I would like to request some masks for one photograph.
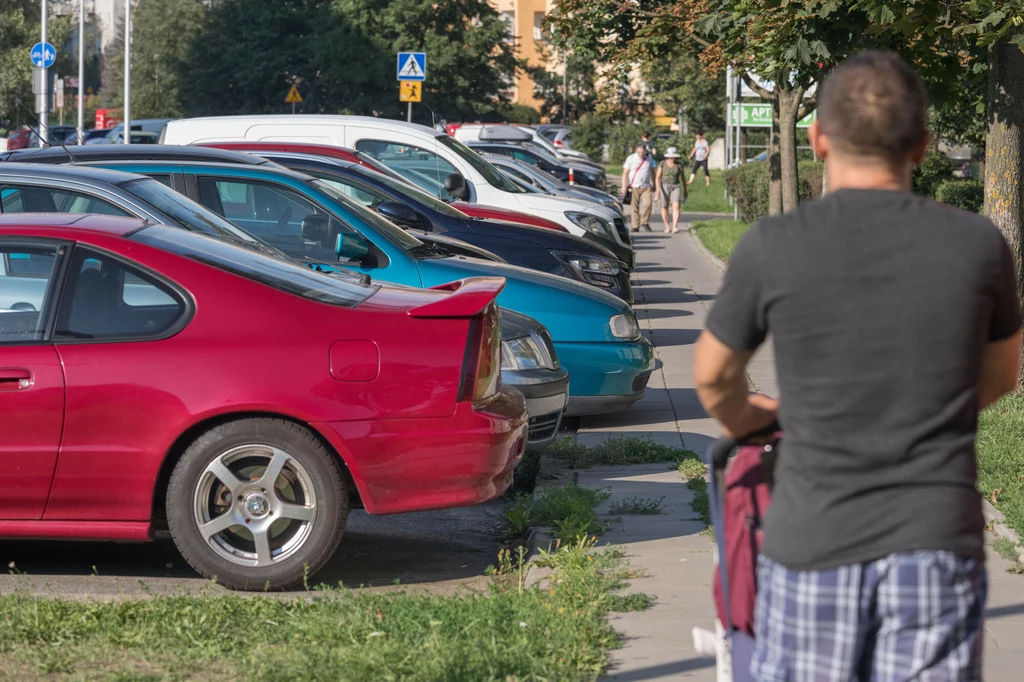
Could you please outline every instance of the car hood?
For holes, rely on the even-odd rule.
[[[590,256],[598,256],[618,260],[612,252],[599,245],[566,232],[555,231],[517,223],[479,219],[466,219],[465,224],[471,232],[482,235],[512,239],[520,243],[529,243],[541,248],[577,253]],[[417,238],[424,239],[417,233]]]
[[[454,280],[476,276],[500,276],[506,278],[506,286],[497,299],[500,306],[532,317],[546,327],[556,342],[623,342],[610,333],[609,318],[618,314],[632,314],[629,305],[611,294],[590,286],[559,277],[515,266],[467,258],[445,258],[419,261],[419,269],[424,286],[430,287]]]
[[[542,324],[530,317],[514,311],[502,308],[501,311],[501,340],[504,341],[529,336],[533,333],[541,336],[545,329]]]

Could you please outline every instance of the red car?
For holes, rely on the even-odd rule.
[[[526,441],[526,414],[523,396],[500,385],[499,312],[493,301],[505,284],[502,278],[472,278],[430,290],[382,287],[352,275],[330,275],[189,231],[107,216],[23,214],[0,219],[0,537],[145,541],[166,526],[183,556],[198,573],[237,589],[285,588],[322,566],[337,548],[351,507],[382,514],[477,504],[507,489]]]
[[[32,129],[26,127],[17,130],[11,131],[7,139],[7,150],[12,151],[28,148],[33,143],[38,144],[38,138]]]
[[[219,142],[201,143],[195,146],[210,147],[231,150],[252,152],[257,154],[261,151],[272,151],[300,153],[337,158],[362,165],[405,182],[405,179],[383,164],[365,153],[337,146],[300,143],[258,141],[243,141],[241,142]],[[564,227],[552,221],[526,213],[497,207],[465,202],[452,202],[451,206],[471,217],[482,218],[527,225],[565,232],[569,232]]]

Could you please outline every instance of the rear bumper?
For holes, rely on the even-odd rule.
[[[447,418],[404,419],[316,423],[312,424],[340,454],[351,473],[366,511],[372,514],[385,514],[475,505],[497,497],[511,485],[513,470],[524,452],[527,435],[526,401],[518,391],[503,389],[492,403],[478,409],[461,401],[452,416]]]
[[[566,411],[566,415],[592,414],[622,411],[644,396],[647,383],[654,368],[654,355],[652,346],[645,338],[633,342],[613,343],[555,343],[556,351],[563,365],[569,372],[572,379],[570,398]]]
[[[540,449],[549,445],[556,439],[561,423],[563,412],[568,400],[569,386],[569,373],[564,369],[554,370],[502,371],[502,381],[504,385],[514,387],[525,396],[529,421],[528,430],[527,448],[531,450]]]

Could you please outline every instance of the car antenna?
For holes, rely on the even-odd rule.
[[[436,176],[439,188],[439,189],[444,187],[440,179],[439,158],[439,147],[437,141],[437,136],[433,136],[435,147],[435,160]],[[437,121],[437,117],[434,111],[430,108],[428,104],[423,105],[427,107],[431,114],[432,127],[436,132]],[[451,203],[448,199],[444,197],[440,191],[439,192],[439,198],[446,203]],[[444,194],[448,194],[446,188]]]
[[[46,126],[37,118],[33,112],[26,107],[20,98],[16,100],[20,107],[26,111],[37,124],[38,128],[41,128],[43,133],[49,138],[50,137],[48,125]],[[59,146],[63,149],[70,159],[70,164],[74,165],[76,162],[73,155],[60,139],[54,136]],[[53,146],[48,140],[44,139],[45,144],[49,147]]]

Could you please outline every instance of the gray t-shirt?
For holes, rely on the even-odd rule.
[[[984,560],[983,521],[975,455],[980,365],[985,344],[1012,336],[1022,325],[1011,254],[1000,232],[986,219],[908,193],[879,190],[840,190],[786,215],[759,221],[737,245],[707,323],[710,332],[733,350],[752,350],[772,335],[780,394],[779,420],[784,433],[777,465],[773,501],[765,519],[763,552],[775,562],[795,570],[820,570],[874,560],[892,553],[922,549],[943,550]]]

